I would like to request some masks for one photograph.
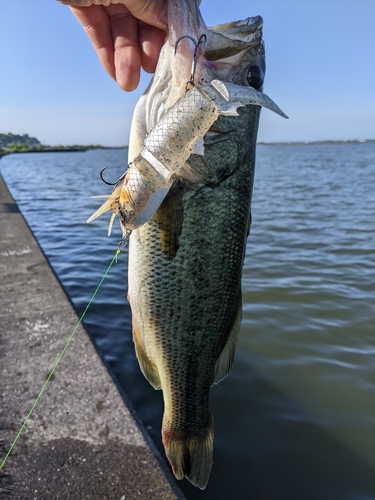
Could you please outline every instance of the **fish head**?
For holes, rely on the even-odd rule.
[[[240,86],[245,89],[250,87],[262,94],[266,69],[264,41],[262,37],[263,27],[263,20],[259,15],[242,20],[209,27],[207,31],[207,41],[204,52],[199,59],[197,67],[197,84],[202,81],[209,82],[216,80]],[[210,172],[206,177],[208,183],[214,184],[229,176],[238,169],[243,162],[253,164],[255,157],[255,147],[261,107],[257,105],[247,105],[238,109],[238,116],[232,116],[220,115],[204,137],[204,158],[194,153],[189,157],[188,166],[195,172]]]
[[[207,41],[203,56],[205,60],[201,62],[207,69],[205,74],[212,75],[210,79],[215,78],[219,80],[245,86],[250,86],[257,90],[262,91],[266,66],[264,45],[262,37],[263,23],[261,16],[255,16],[242,20],[214,26],[209,28],[208,33]]]
[[[136,106],[132,124],[129,145],[129,161],[133,160],[140,152],[145,137],[172,105],[186,92],[186,85],[194,76],[194,83],[216,79],[226,82],[253,86],[257,91],[262,89],[265,71],[265,55],[262,34],[263,22],[261,16],[251,17],[244,20],[217,25],[209,28],[205,25],[196,0],[168,0],[168,23],[169,29],[166,41],[161,51],[155,73],[148,87]],[[192,40],[198,41],[203,34],[206,38],[206,43],[199,48],[194,75],[192,75],[192,67],[196,45]]]

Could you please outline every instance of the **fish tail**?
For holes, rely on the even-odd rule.
[[[211,416],[209,427],[201,429],[195,429],[188,432],[179,433],[171,429],[163,429],[162,434],[166,454],[176,478],[180,481],[184,476],[195,486],[203,490],[207,485],[209,478],[213,460],[213,440],[214,436],[213,421]]]

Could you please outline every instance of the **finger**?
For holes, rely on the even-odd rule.
[[[116,74],[114,60],[114,48],[110,22],[107,14],[102,6],[94,5],[88,8],[86,7],[76,7],[70,6],[69,8],[81,24],[86,33],[90,39],[97,53],[99,60],[104,68],[111,77],[116,81]]]
[[[90,7],[94,5],[101,5],[107,7],[114,4],[124,4],[135,17],[153,26],[165,31],[167,30],[168,23],[167,16],[167,0],[58,0],[62,3],[74,6]]]
[[[122,89],[128,91],[132,91],[137,87],[140,78],[141,56],[141,50],[138,37],[138,21],[130,13],[124,5],[112,5],[105,8],[108,16],[112,34],[114,46],[114,55],[115,77],[117,82]]]
[[[139,44],[141,48],[142,67],[146,72],[151,73],[155,71],[159,56],[161,48],[164,43],[166,34],[165,31],[159,29],[146,24],[142,22],[139,22],[139,30],[138,34],[139,38]]]
[[[113,1],[119,1],[125,5],[133,15],[133,16],[142,21],[161,30],[166,31],[168,27],[167,4],[167,0],[110,0]],[[104,0],[97,0],[102,1]]]

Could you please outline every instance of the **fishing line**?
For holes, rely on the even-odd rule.
[[[31,408],[22,425],[10,447],[5,457],[0,465],[0,470],[2,469],[6,462],[10,454],[18,440],[22,432],[34,410],[37,404],[45,390],[52,376],[74,336],[86,313],[94,299],[103,282],[110,270],[115,261],[117,264],[117,257],[121,251],[122,246],[121,245],[122,239],[120,243],[120,248],[118,248],[108,267],[100,281],[95,291],[89,301],[84,311],[78,321],[66,343],[62,351],[56,361],[43,386],[35,400]]]

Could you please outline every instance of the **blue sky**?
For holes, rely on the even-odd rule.
[[[235,0],[231,2],[220,0],[202,0],[201,10],[207,25],[240,19],[259,14],[264,17],[264,36],[267,54],[267,69],[265,91],[291,118],[287,121],[263,109],[258,139],[265,142],[286,141],[340,140],[375,138],[375,0]],[[46,144],[79,144],[96,143],[111,146],[127,144],[130,124],[135,103],[145,88],[150,76],[143,75],[139,88],[131,93],[124,93],[106,74],[97,60],[95,52],[82,29],[67,7],[54,0],[0,0],[0,132],[28,133]]]

